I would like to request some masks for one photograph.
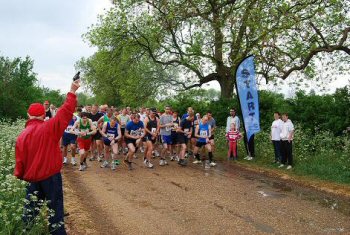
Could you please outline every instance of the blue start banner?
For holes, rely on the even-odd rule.
[[[247,136],[247,140],[249,141],[251,136],[260,131],[260,125],[259,104],[258,93],[256,83],[255,75],[254,58],[253,56],[249,56],[242,61],[238,67],[236,73],[236,84],[242,112],[245,129]]]

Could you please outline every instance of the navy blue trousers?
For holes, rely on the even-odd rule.
[[[272,142],[274,147],[275,159],[275,161],[281,162],[282,161],[281,150],[281,141],[277,141],[273,140]]]
[[[63,222],[64,222],[63,192],[62,185],[62,178],[61,173],[58,173],[44,180],[36,182],[32,182],[27,186],[26,193],[26,198],[30,203],[25,205],[25,211],[23,217],[23,221],[29,226],[33,220],[38,214],[39,210],[34,208],[40,208],[41,206],[39,200],[48,201],[48,208],[54,211],[54,215],[49,217],[49,224],[50,222],[49,230],[50,234],[59,235],[65,235],[66,233]],[[38,200],[39,201],[30,200],[30,195],[36,195]],[[58,227],[59,223],[62,225]]]

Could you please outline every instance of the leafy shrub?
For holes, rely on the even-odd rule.
[[[13,174],[15,164],[14,149],[16,138],[24,127],[24,120],[18,120],[12,123],[5,121],[0,121],[0,200],[0,234],[48,234],[47,227],[48,223],[46,217],[47,213],[52,215],[52,212],[48,213],[49,211],[44,206],[40,216],[37,216],[33,221],[33,225],[28,228],[27,229],[22,221],[22,217],[25,203],[29,203],[25,198],[25,189],[28,184],[24,181],[18,180]],[[46,205],[44,201],[37,202],[42,205]],[[33,195],[33,199],[35,200],[35,195]]]

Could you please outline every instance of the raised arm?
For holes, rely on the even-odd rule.
[[[64,131],[67,127],[69,123],[73,116],[74,111],[77,104],[77,98],[75,93],[76,91],[80,86],[80,80],[75,80],[77,81],[72,82],[70,92],[68,92],[66,99],[64,103],[58,110],[56,116],[50,119],[46,122],[45,122],[43,127],[47,130],[49,137],[58,142],[62,136]]]

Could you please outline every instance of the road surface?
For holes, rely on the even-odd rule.
[[[208,234],[332,234],[337,233],[350,234],[350,213],[347,207],[350,203],[348,198],[338,200],[310,189],[301,188],[297,185],[244,170],[237,164],[224,162],[219,163],[217,167],[206,170],[201,166],[190,164],[186,167],[180,167],[175,162],[171,162],[166,166],[155,165],[155,169],[148,169],[143,166],[141,159],[135,159],[135,170],[129,172],[123,164],[115,171],[100,168],[98,162],[90,162],[87,171],[79,172],[75,166],[65,166],[63,170],[65,189],[65,209],[70,214],[66,217],[67,229],[70,234]]]

